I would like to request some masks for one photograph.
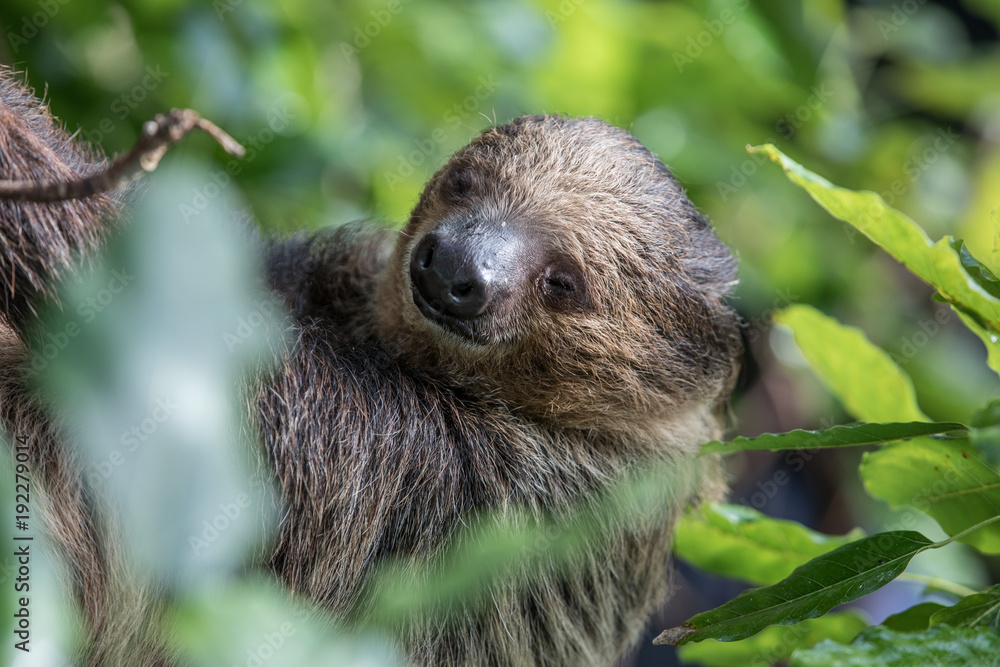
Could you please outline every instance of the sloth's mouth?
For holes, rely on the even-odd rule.
[[[412,298],[414,303],[423,316],[443,329],[469,342],[475,342],[474,332],[468,322],[455,318],[444,313],[438,308],[436,308],[425,299],[417,288],[411,285]]]

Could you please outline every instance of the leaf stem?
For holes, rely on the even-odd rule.
[[[971,533],[995,522],[1000,521],[1000,515],[997,515],[982,521],[942,541],[931,544],[920,551],[922,551],[927,549],[938,548],[945,546]]]
[[[930,587],[949,593],[961,598],[971,595],[976,594],[978,591],[957,583],[935,576],[904,572],[898,578],[901,580],[906,580],[923,583]]]

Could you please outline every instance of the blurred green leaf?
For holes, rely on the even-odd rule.
[[[941,624],[959,627],[966,627],[989,626],[996,630],[1000,629],[1000,585],[995,585],[988,591],[968,596],[957,603],[953,606],[939,610],[930,617],[930,625]]]
[[[937,289],[946,300],[994,331],[1000,332],[1000,300],[983,289],[968,273],[947,239],[932,243],[922,228],[909,218],[886,204],[880,196],[872,192],[857,192],[838,187],[793,161],[771,144],[747,148],[753,153],[762,153],[781,165],[790,179],[803,188],[832,215],[851,224],[918,276]]]
[[[694,616],[682,626],[665,631],[654,643],[678,644],[711,639],[726,641],[745,639],[772,625],[789,625],[821,616],[837,606],[860,598],[882,587],[900,574],[914,556],[935,544],[915,531],[892,531],[866,537],[831,551],[797,568],[786,579],[772,586],[748,590],[718,608]]]
[[[220,665],[265,665],[269,666],[332,665],[347,667],[388,667],[406,664],[394,652],[388,639],[367,633],[341,633],[325,612],[305,601],[293,601],[287,594],[264,582],[250,582],[221,588],[213,587],[181,600],[172,609],[168,623],[174,647],[191,667],[216,667]]]
[[[783,580],[798,566],[833,549],[861,538],[865,534],[858,528],[843,536],[828,536],[811,530],[795,522],[771,518],[753,509],[740,505],[709,503],[688,512],[679,523],[675,535],[675,550],[678,556],[705,571],[757,585],[768,585]]]
[[[932,602],[928,602],[915,605],[904,611],[891,615],[884,620],[882,625],[897,632],[910,632],[924,630],[929,627],[931,615],[940,610],[947,609],[945,605]]]
[[[868,625],[864,618],[853,612],[830,613],[820,618],[811,619],[786,627],[769,627],[752,637],[734,642],[724,642],[712,639],[679,647],[678,651],[682,661],[697,663],[710,667],[766,667],[789,657],[795,649],[809,647],[826,638],[846,644]]]
[[[860,330],[845,326],[809,306],[795,305],[777,313],[774,320],[792,327],[796,343],[813,369],[828,388],[843,404],[850,414],[867,422],[900,422],[929,421],[918,406],[912,381],[892,360],[887,353],[872,344]]]
[[[789,663],[789,667],[891,667],[933,666],[938,667],[984,667],[995,664],[996,657],[1000,652],[1000,636],[987,630],[951,627],[940,625],[918,632],[897,632],[881,626],[868,627],[850,644],[841,644],[831,640],[821,642],[809,649],[795,651]]]
[[[795,430],[778,434],[765,434],[751,438],[739,437],[727,442],[713,441],[702,446],[701,454],[764,450],[771,451],[869,445],[880,444],[955,431],[964,431],[968,428],[963,424],[952,422],[918,422],[900,423],[870,423],[864,422],[847,425],[839,425],[820,431]]]
[[[979,522],[1000,515],[1000,476],[994,468],[983,461],[967,439],[950,441],[921,438],[864,454],[859,473],[866,488],[872,496],[887,501],[894,507],[910,505],[932,516],[949,535],[954,535]],[[961,539],[988,553],[1000,553],[1000,525],[993,523],[966,536]]]
[[[985,459],[994,466],[1000,465],[1000,397],[992,400],[983,408],[975,413],[970,423],[971,427],[969,435],[970,440],[982,453]]]

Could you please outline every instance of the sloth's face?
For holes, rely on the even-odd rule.
[[[731,371],[736,318],[719,301],[732,281],[732,257],[706,227],[667,170],[626,132],[594,121],[535,116],[489,130],[459,152],[432,178],[401,235],[390,272],[379,294],[383,333],[397,342],[402,356],[415,367],[446,370],[450,378],[464,377],[532,413],[547,415],[566,423],[566,412],[607,420],[608,413],[646,414],[706,392],[706,375],[714,379]],[[686,259],[712,256],[717,275],[693,276]]]

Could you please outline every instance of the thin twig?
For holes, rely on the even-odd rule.
[[[18,181],[0,180],[0,199],[46,202],[81,198],[117,189],[136,179],[141,173],[154,171],[166,151],[194,129],[199,129],[209,134],[231,155],[242,157],[245,153],[244,148],[234,139],[214,124],[200,116],[197,112],[187,109],[174,109],[167,113],[160,114],[143,125],[142,133],[134,146],[127,153],[120,155],[103,170],[88,177],[72,181]]]

